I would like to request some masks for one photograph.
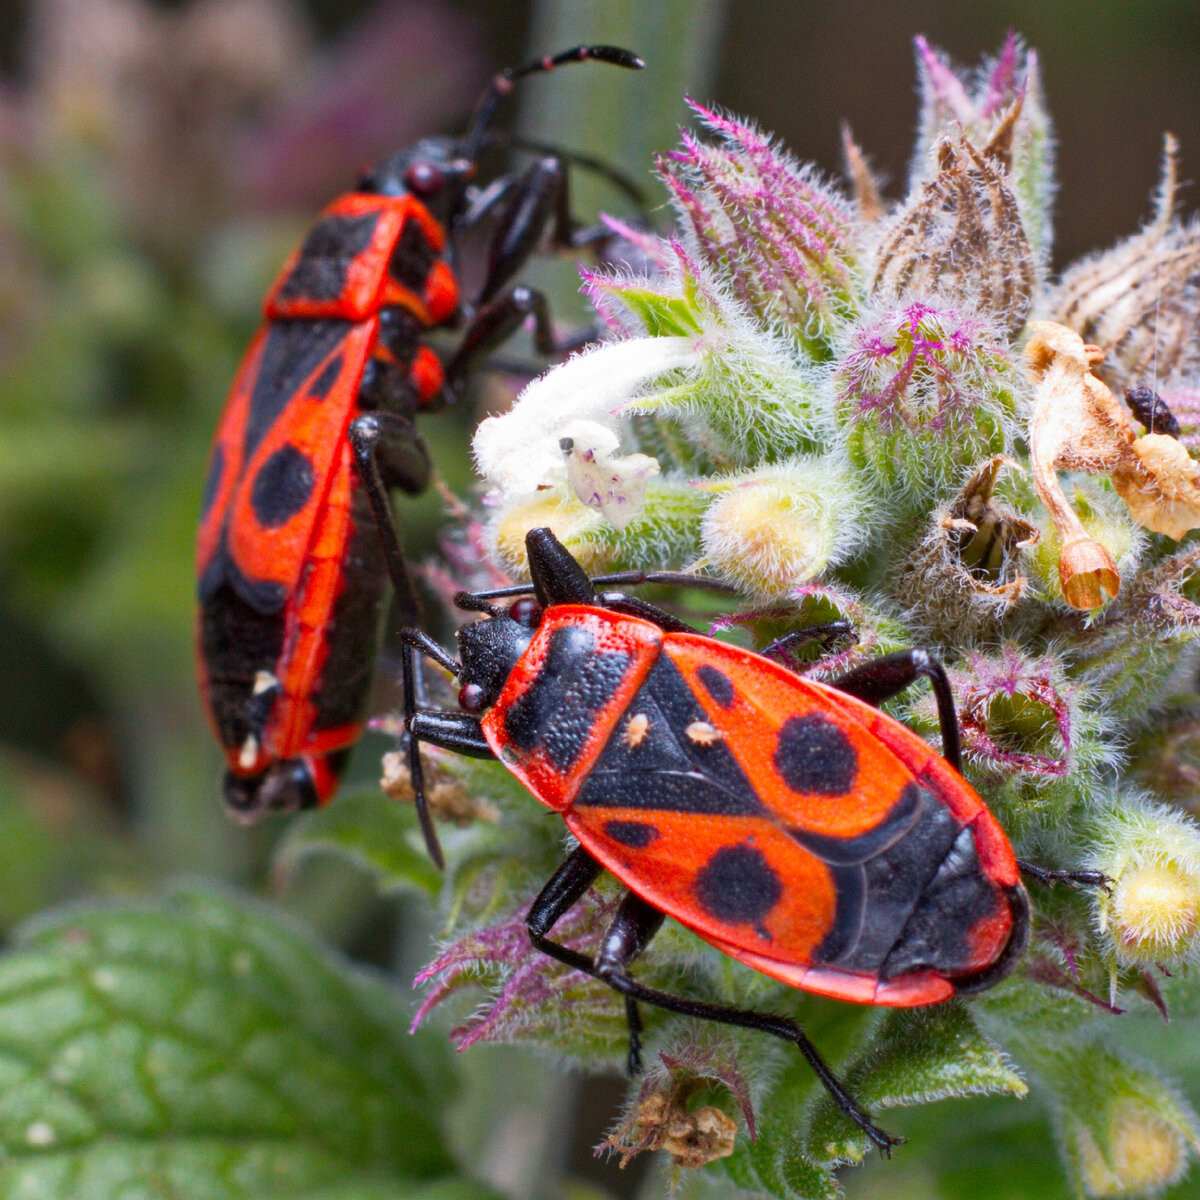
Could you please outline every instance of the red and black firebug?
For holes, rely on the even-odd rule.
[[[475,186],[476,162],[493,114],[516,80],[567,63],[595,60],[632,69],[643,65],[629,50],[583,45],[499,74],[481,99],[464,139],[426,138],[384,160],[363,176],[356,189],[330,204],[283,268],[264,305],[264,322],[237,374],[213,445],[200,525],[198,654],[202,696],[227,760],[224,793],[231,810],[244,818],[326,801],[335,790],[343,760],[361,732],[373,668],[373,647],[389,568],[398,586],[397,602],[406,625],[420,619],[416,596],[402,558],[385,566],[385,546],[373,525],[392,521],[387,487],[418,493],[430,478],[430,458],[416,426],[416,414],[452,400],[470,369],[531,316],[540,352],[558,351],[542,295],[509,282],[540,243],[576,248],[600,237],[596,230],[581,230],[568,214],[565,157],[543,154],[528,169]],[[464,305],[452,259],[457,239],[485,218],[493,224],[485,282],[476,300]],[[431,330],[464,327],[458,349],[445,365],[426,342]]]
[[[458,630],[459,659],[415,628],[403,640],[456,675],[465,711],[429,710],[418,703],[412,662],[406,658],[405,701],[410,770],[419,803],[425,797],[419,742],[502,762],[544,805],[559,813],[579,844],[535,900],[526,919],[533,945],[563,963],[605,981],[625,997],[630,1030],[630,1067],[639,1066],[639,1001],[675,1012],[762,1031],[796,1044],[843,1112],[885,1151],[899,1140],[873,1125],[794,1020],[664,993],[635,981],[628,970],[668,914],[723,952],[791,986],[852,1002],[902,1007],[933,1004],[992,986],[1011,971],[1028,941],[1029,906],[1020,871],[1044,880],[1103,883],[1096,873],[1048,871],[1018,862],[1003,830],[961,774],[957,720],[948,678],[934,657],[920,649],[885,655],[828,684],[813,681],[762,655],[701,635],[670,614],[624,592],[595,592],[594,583],[707,582],[688,577],[630,573],[591,580],[548,529],[533,529],[525,538],[533,585],[457,596],[458,607],[486,614]],[[629,889],[594,958],[555,942],[549,933],[605,869]],[[942,729],[943,755],[877,707],[924,675],[932,683]],[[496,598],[533,591],[506,610]]]

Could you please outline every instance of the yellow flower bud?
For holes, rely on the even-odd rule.
[[[543,489],[529,498],[502,509],[492,522],[492,534],[498,556],[506,569],[519,577],[528,577],[525,543],[525,535],[531,528],[548,527],[590,575],[603,573],[611,567],[613,548],[588,536],[606,525],[600,512],[584,506],[574,495],[559,489]]]
[[[1109,902],[1109,918],[1119,954],[1137,961],[1151,963],[1177,959],[1186,955],[1195,945],[1200,908],[1200,878],[1168,860],[1149,863],[1125,873],[1115,886]]]
[[[706,511],[701,532],[707,566],[748,594],[774,598],[812,579],[836,558],[847,539],[839,527],[841,517],[856,510],[850,494],[836,495],[839,483],[846,492],[845,480],[836,467],[812,461],[801,461],[749,475],[722,481],[713,488],[723,493]]]
[[[1131,1098],[1114,1104],[1111,1116],[1111,1134],[1107,1156],[1088,1133],[1080,1126],[1076,1131],[1079,1167],[1086,1192],[1091,1198],[1141,1196],[1159,1191],[1180,1178],[1188,1161],[1188,1144],[1181,1131],[1153,1110]]]
[[[1106,933],[1118,961],[1131,965],[1173,964],[1193,958],[1200,949],[1200,831],[1188,817],[1171,809],[1133,805],[1114,812],[1096,856],[1096,865],[1113,880],[1111,890],[1099,899],[1099,921],[1101,932]]]

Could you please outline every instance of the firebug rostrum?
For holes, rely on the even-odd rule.
[[[514,274],[544,239],[558,247],[578,247],[600,235],[580,229],[568,214],[566,161],[556,154],[539,157],[530,168],[475,187],[476,162],[495,109],[517,79],[567,63],[595,60],[633,69],[643,65],[630,51],[604,46],[580,46],[500,73],[481,99],[464,139],[428,138],[383,160],[325,210],[281,272],[264,305],[264,322],[236,376],[211,454],[198,543],[199,603],[198,649],[202,695],[228,763],[223,792],[231,811],[248,820],[268,811],[324,803],[332,794],[349,749],[361,733],[373,669],[372,650],[388,572],[376,524],[392,521],[386,487],[419,493],[428,481],[431,463],[414,418],[453,399],[469,370],[531,316],[540,352],[557,350],[543,296],[527,287],[509,285]],[[457,239],[486,218],[492,223],[486,277],[476,300],[464,304],[452,261]],[[417,623],[420,611],[402,557],[390,565],[404,624]],[[426,341],[431,330],[466,326],[457,350],[444,365]],[[369,473],[382,481],[374,491],[362,486]]]
[[[592,584],[668,580],[634,573],[591,580],[547,528],[526,535],[532,586],[458,596],[459,607],[487,614],[458,630],[459,661],[419,630],[405,631],[405,642],[452,671],[460,683],[460,711],[432,711],[417,705],[410,661],[405,689],[410,768],[416,793],[423,796],[420,741],[481,758],[497,758],[546,806],[559,813],[579,844],[535,900],[526,919],[534,947],[611,985],[627,999],[631,1070],[639,1064],[639,1003],[769,1033],[796,1044],[843,1112],[886,1152],[898,1140],[875,1126],[792,1019],[688,999],[639,984],[628,970],[668,915],[738,960],[787,984],[837,999],[887,1006],[925,1006],[992,986],[1012,969],[1028,941],[1029,906],[1020,871],[1041,879],[1102,883],[1094,872],[1052,872],[1018,861],[999,824],[961,775],[957,719],[946,673],[933,657],[919,649],[885,655],[826,685],[809,679],[766,657],[698,633],[670,614],[624,592],[596,592]],[[594,958],[550,940],[551,930],[605,869],[629,889]],[[933,685],[942,727],[943,754],[876,707],[924,675]],[[523,591],[535,593],[504,608],[493,599]]]

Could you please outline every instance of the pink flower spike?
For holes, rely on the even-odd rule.
[[[965,126],[970,125],[975,115],[975,108],[961,80],[941,55],[931,47],[923,35],[917,35],[914,40],[922,86],[927,101],[944,110],[949,117]]]
[[[1018,77],[1021,43],[1014,30],[1009,29],[1004,45],[986,80],[986,89],[980,105],[980,116],[988,119],[1013,102],[1025,87],[1024,72]]]

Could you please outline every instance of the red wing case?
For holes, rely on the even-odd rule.
[[[1010,849],[977,797],[921,740],[883,714],[745,651],[696,635],[669,634],[661,654],[599,753],[564,820],[583,845],[631,889],[731,955],[793,986],[864,1003],[904,1005],[935,1003],[992,968],[1024,933],[1023,894],[1009,882],[1015,868]]]

